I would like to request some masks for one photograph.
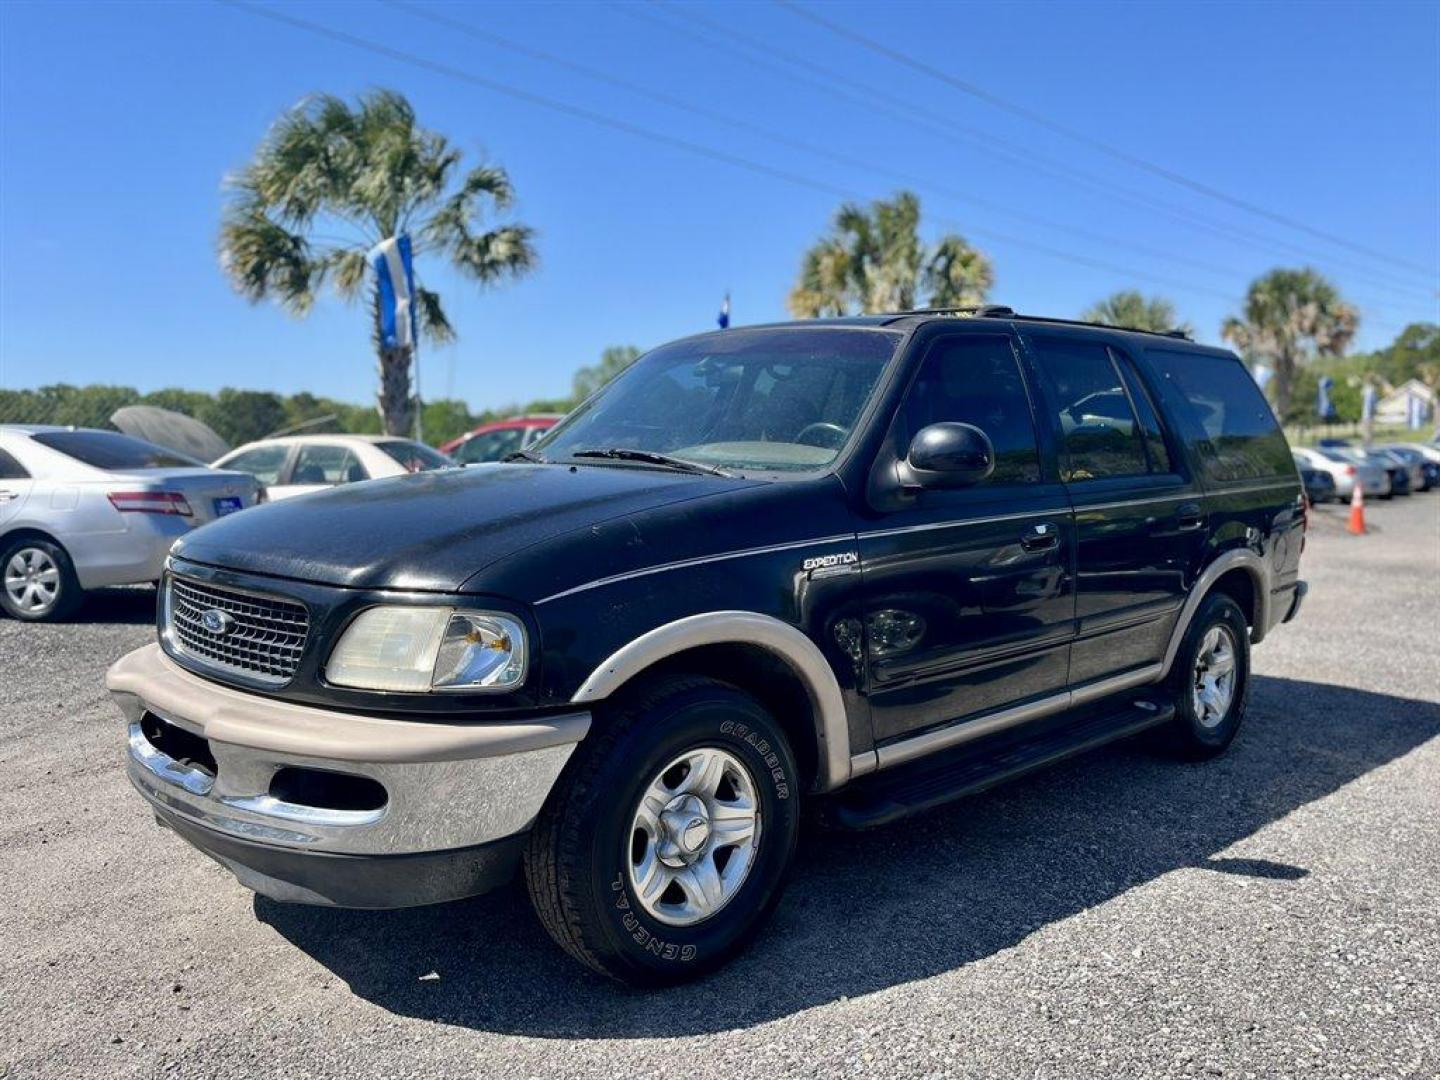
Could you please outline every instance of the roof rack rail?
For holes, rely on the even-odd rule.
[[[1094,321],[1017,313],[1013,308],[1005,305],[975,305],[967,306],[924,308],[887,313],[892,319],[921,315],[964,315],[969,317],[1014,319],[1023,321],[1078,326],[1085,326],[1134,333],[1140,333],[1188,341],[1193,340],[1187,330],[1175,329],[1159,331],[1141,329]]]

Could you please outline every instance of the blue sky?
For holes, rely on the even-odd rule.
[[[775,4],[417,4],[741,121],[752,130],[705,119],[375,3],[318,3],[277,8],[423,58],[804,178],[799,184],[597,125],[219,4],[0,4],[0,386],[102,381],[149,388],[235,385],[370,400],[375,379],[363,312],[327,300],[305,321],[239,299],[220,275],[215,245],[225,174],[241,166],[276,116],[309,92],[394,87],[410,97],[424,123],[509,170],[520,199],[513,216],[539,230],[540,269],[528,280],[483,293],[432,266],[421,273],[445,294],[460,343],[423,355],[425,396],[461,395],[476,408],[566,392],[572,371],[611,344],[651,345],[710,326],[728,288],[737,324],[780,318],[804,247],[825,230],[843,191],[873,199],[906,185],[921,193],[929,235],[957,229],[992,256],[998,276],[992,299],[1029,312],[1070,316],[1120,286],[1167,294],[1208,341],[1254,277],[1274,265],[1315,264],[1363,311],[1360,347],[1383,345],[1408,321],[1440,318],[1435,291],[1440,250],[1440,8],[1433,4],[829,4],[809,8],[1074,130],[1383,255],[1362,254],[1200,196],[849,42]],[[815,67],[807,71],[746,60],[741,34]],[[797,141],[858,161],[848,166],[806,151]],[[723,47],[696,17],[730,28]],[[844,94],[813,69],[842,73]]]

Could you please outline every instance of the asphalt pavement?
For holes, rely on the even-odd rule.
[[[1110,747],[963,803],[872,833],[810,832],[778,915],[749,954],[704,982],[658,994],[628,991],[582,971],[549,943],[517,886],[473,901],[405,912],[349,912],[285,906],[254,897],[217,866],[156,826],[123,775],[121,719],[101,685],[106,666],[152,636],[153,590],[115,590],[93,598],[69,624],[0,627],[0,1077],[464,1077],[1067,1076],[1440,1077],[1440,493],[1370,505],[1371,535],[1346,535],[1342,506],[1317,511],[1303,565],[1312,589],[1300,618],[1257,648],[1249,720],[1230,754],[1206,765],[1175,764],[1136,742]]]

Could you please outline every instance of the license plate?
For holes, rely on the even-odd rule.
[[[213,500],[215,515],[218,518],[243,509],[243,502],[241,496],[229,496],[227,497],[217,498]]]

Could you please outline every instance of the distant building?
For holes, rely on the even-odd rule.
[[[1433,417],[1436,404],[1436,393],[1417,379],[1412,379],[1379,397],[1376,408],[1376,422],[1382,424],[1405,425],[1410,423],[1416,407],[1413,403],[1418,400],[1421,421]]]

